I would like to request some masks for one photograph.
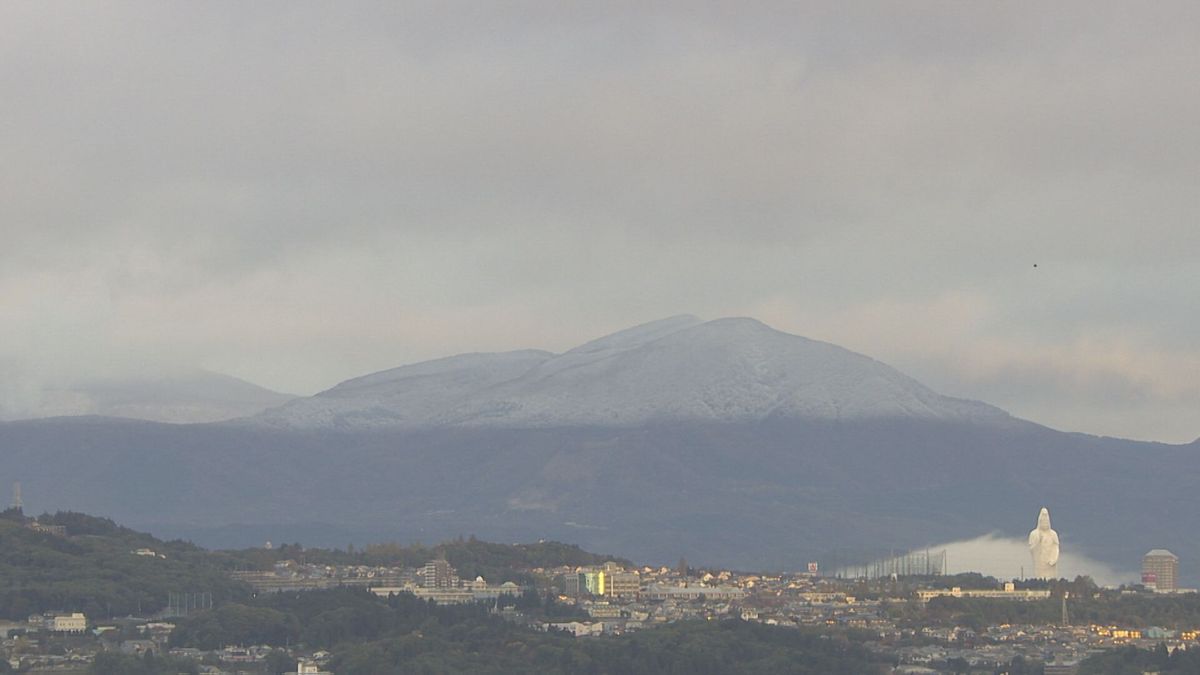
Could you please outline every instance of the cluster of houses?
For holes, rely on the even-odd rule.
[[[862,582],[819,577],[815,570],[794,574],[750,574],[727,571],[694,571],[682,564],[677,568],[647,566],[630,569],[611,561],[599,566],[522,570],[537,581],[538,591],[556,593],[558,603],[575,606],[577,618],[566,621],[526,615],[498,601],[492,610],[510,620],[583,638],[620,634],[676,621],[735,618],[786,627],[814,626],[858,628],[877,635],[866,646],[899,662],[895,672],[912,674],[936,672],[956,662],[975,668],[1001,668],[1018,657],[1043,664],[1047,673],[1070,675],[1090,653],[1123,645],[1193,648],[1200,646],[1200,631],[1104,626],[993,626],[977,631],[962,627],[901,627],[890,610],[897,602],[922,604],[938,597],[1005,599],[1015,602],[1045,600],[1048,591],[1020,591],[1011,584],[993,590],[923,589],[895,594],[861,586]],[[38,614],[21,623],[0,624],[5,636],[4,654],[13,668],[67,670],[88,663],[100,649],[139,655],[149,651],[229,664],[261,662],[273,649],[268,647],[229,647],[211,652],[168,648],[168,638],[175,626],[171,622],[140,619],[112,620],[93,625],[82,612]],[[298,590],[339,586],[362,586],[381,596],[406,593],[442,604],[492,602],[505,595],[518,596],[527,589],[511,582],[492,586],[481,577],[462,579],[448,561],[438,558],[419,568],[309,566],[286,561],[265,572],[233,573],[262,591]],[[297,660],[297,675],[323,675],[329,654],[290,652]],[[29,649],[40,641],[60,641],[55,650]],[[202,666],[202,673],[224,672],[214,666]],[[131,552],[137,555],[159,555],[149,550]],[[867,591],[868,598],[856,597],[856,592]]]

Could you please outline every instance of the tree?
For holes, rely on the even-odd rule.
[[[291,671],[295,673],[294,669],[296,662],[292,657],[283,650],[275,649],[270,652],[265,659],[265,663],[266,672],[271,675],[277,675]]]
[[[947,666],[951,671],[957,675],[960,674],[966,674],[970,673],[970,665],[966,660],[960,657],[952,658],[947,661]]]

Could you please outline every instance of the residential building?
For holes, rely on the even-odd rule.
[[[603,635],[604,629],[603,622],[591,622],[587,623],[574,621],[570,622],[549,623],[545,624],[545,629],[563,631],[570,633],[576,637],[593,636]]]
[[[328,671],[323,671],[316,662],[306,659],[299,659],[297,666],[297,670],[285,675],[333,675]]]
[[[61,537],[65,537],[67,535],[65,526],[57,525],[44,524],[35,519],[28,523],[27,527],[34,531]]]
[[[640,575],[630,572],[614,572],[607,575],[605,579],[605,595],[617,598],[621,598],[634,599],[638,597],[640,590]]]
[[[422,574],[422,587],[427,588],[445,589],[457,586],[457,576],[447,560],[440,558],[426,562]]]
[[[1032,590],[1028,589],[1016,590],[1014,582],[1005,582],[1003,590],[993,589],[971,589],[965,590],[959,587],[954,587],[950,589],[926,590],[917,590],[916,595],[921,602],[928,602],[935,597],[978,598],[1004,599],[1030,601],[1050,598],[1050,590]]]
[[[746,596],[745,592],[740,588],[724,586],[709,586],[699,585],[677,586],[658,584],[650,584],[641,593],[642,598],[648,600],[671,600],[694,601],[703,599],[711,601],[721,601],[740,600]]]
[[[87,625],[87,620],[85,614],[81,613],[74,613],[67,615],[55,615],[52,620],[49,627],[53,631],[57,632],[80,633],[85,632]]]
[[[1178,590],[1178,557],[1166,549],[1155,549],[1150,551],[1142,559],[1142,576],[1143,584],[1159,592],[1173,592]]]

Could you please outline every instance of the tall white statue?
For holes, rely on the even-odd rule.
[[[1051,528],[1049,512],[1044,506],[1039,513],[1037,528],[1031,531],[1028,541],[1033,563],[1034,578],[1051,579],[1058,579],[1057,566],[1060,550],[1058,533]]]

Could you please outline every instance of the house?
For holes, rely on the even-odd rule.
[[[297,670],[286,674],[287,675],[333,675],[330,672],[321,670],[319,665],[314,661],[307,659],[300,659],[297,664]]]
[[[85,614],[76,612],[68,615],[56,615],[52,618],[47,627],[54,632],[75,633],[81,633],[85,631],[87,626],[87,620]]]

